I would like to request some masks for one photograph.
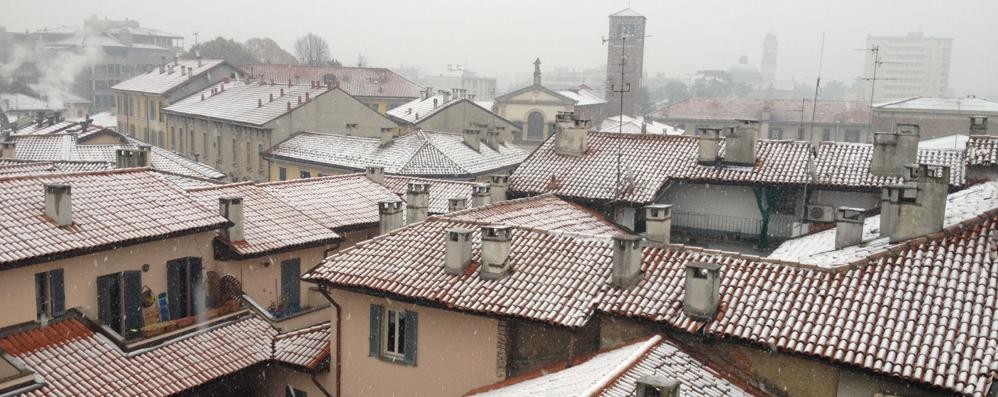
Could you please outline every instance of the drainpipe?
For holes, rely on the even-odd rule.
[[[313,382],[318,389],[327,397],[333,397],[322,385],[316,378],[316,373],[312,373],[310,377]],[[338,380],[337,383],[338,385]]]
[[[341,307],[329,294],[327,288],[320,284],[319,287],[319,292],[335,307],[336,311],[335,340],[335,356],[336,360],[335,369],[335,397],[341,397],[341,338]],[[313,380],[328,397],[329,394],[315,379],[313,374]]]

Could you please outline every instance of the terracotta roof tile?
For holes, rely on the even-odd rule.
[[[966,155],[968,166],[993,166],[998,165],[998,136],[976,135],[972,135],[967,143]]]
[[[379,220],[378,203],[382,201],[402,201],[393,192],[372,181],[362,174],[346,175],[312,178],[278,182],[262,183],[257,186],[309,216],[327,228],[335,230],[354,227],[376,225]]]
[[[429,203],[428,212],[431,214],[440,214],[447,213],[449,209],[449,199],[458,197],[462,197],[466,199],[466,203],[470,206],[472,202],[472,191],[476,183],[472,182],[412,177],[389,175],[385,176],[384,186],[396,194],[404,201],[406,197],[409,183],[425,183],[430,185],[429,194]]]
[[[208,210],[189,198],[185,192],[143,168],[87,173],[0,177],[0,190],[5,204],[0,207],[0,258],[0,264],[4,264],[119,245],[167,235],[219,228],[228,222],[215,211]],[[47,182],[71,185],[73,217],[73,226],[59,227],[45,217],[44,202],[44,186]]]
[[[274,338],[274,359],[278,361],[309,368],[315,368],[324,360],[330,357],[330,339],[331,335],[329,322],[279,335]]]

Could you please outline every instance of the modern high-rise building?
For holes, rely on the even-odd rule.
[[[623,115],[640,116],[641,110],[640,96],[641,80],[643,69],[643,54],[646,17],[629,8],[609,16],[609,34],[607,40],[608,51],[607,68],[606,100],[608,109],[606,114],[617,114],[621,113],[620,105],[621,95],[623,95]]]
[[[931,97],[947,97],[952,43],[952,38],[927,37],[921,32],[914,32],[903,36],[868,36],[866,44],[868,49],[865,64],[865,72],[866,84],[865,97],[869,99],[872,93],[875,100],[906,98],[918,96]],[[876,69],[876,79],[873,81],[875,64],[879,64]]]
[[[772,33],[768,33],[765,38],[763,44],[762,56],[760,66],[760,71],[761,77],[764,82],[771,82],[775,80],[775,77],[777,65],[777,56],[778,46],[777,37]]]

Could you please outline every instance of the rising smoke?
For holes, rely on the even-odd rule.
[[[0,83],[9,84],[15,79],[17,71],[26,66],[33,66],[38,72],[39,93],[45,95],[49,107],[55,109],[63,108],[63,98],[62,93],[72,92],[74,84],[81,73],[101,62],[104,55],[100,46],[88,44],[88,36],[81,32],[74,37],[71,42],[81,44],[70,47],[55,47],[48,44],[39,42],[14,44],[6,63],[0,64]]]

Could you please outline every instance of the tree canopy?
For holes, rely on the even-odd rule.
[[[235,65],[258,63],[258,59],[242,44],[230,39],[226,39],[222,37],[217,37],[215,39],[198,44],[192,47],[185,55],[185,57],[194,57],[199,54],[201,57],[211,59],[224,59],[229,63]]]
[[[295,53],[298,59],[302,64],[313,65],[339,65],[339,63],[331,57],[329,44],[321,37],[310,32],[298,39],[295,43]]]
[[[298,64],[297,58],[282,48],[273,40],[269,38],[251,38],[244,43],[245,48],[255,59],[261,63],[284,64]]]

